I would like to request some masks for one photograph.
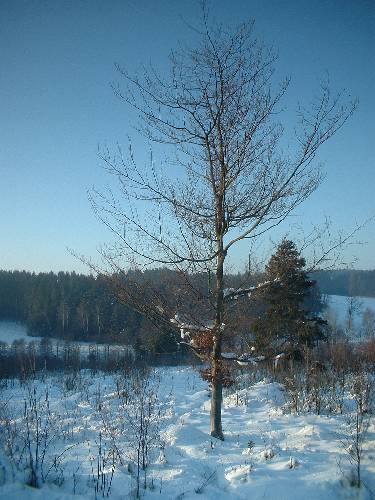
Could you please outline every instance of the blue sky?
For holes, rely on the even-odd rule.
[[[86,255],[95,255],[95,249],[110,238],[108,232],[94,217],[85,192],[92,186],[102,187],[108,182],[97,156],[97,145],[115,146],[117,142],[125,144],[129,133],[140,152],[144,146],[133,129],[134,117],[113,95],[109,84],[118,79],[114,66],[115,61],[133,70],[151,61],[164,72],[169,51],[181,40],[188,43],[194,35],[187,25],[195,23],[199,14],[198,2],[165,0],[156,1],[136,0],[108,1],[64,0],[1,0],[0,9],[0,268],[42,271],[72,270],[85,271],[84,266],[67,252],[67,247]],[[325,164],[326,177],[321,187],[296,212],[292,222],[307,228],[329,216],[335,229],[346,231],[375,213],[374,117],[375,111],[374,85],[375,81],[375,3],[371,0],[277,0],[231,1],[217,0],[211,2],[211,13],[216,20],[232,24],[251,17],[255,18],[258,35],[279,50],[278,74],[291,76],[292,81],[285,103],[288,109],[286,120],[290,118],[298,100],[309,100],[327,70],[334,89],[345,88],[360,101],[359,108],[348,124],[322,149],[320,158]],[[357,257],[357,268],[375,268],[375,225],[372,221],[357,237],[368,244],[350,247],[346,255],[347,260]],[[247,249],[242,246],[232,262],[240,268]],[[269,236],[275,241],[288,231],[288,224]]]

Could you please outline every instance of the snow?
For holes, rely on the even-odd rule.
[[[348,469],[348,454],[343,445],[346,417],[338,415],[289,414],[285,412],[285,394],[281,385],[265,380],[252,384],[244,383],[242,388],[226,393],[223,402],[224,442],[212,439],[209,434],[209,394],[206,384],[192,368],[158,368],[154,378],[158,393],[158,410],[161,414],[160,429],[161,445],[154,450],[148,472],[148,488],[140,491],[143,499],[194,499],[199,493],[203,499],[282,499],[295,500],[300,499],[371,498],[365,488],[359,493],[345,484],[344,478]],[[18,408],[22,414],[25,394],[35,386],[38,394],[43,395],[48,387],[49,408],[60,426],[60,432],[54,437],[52,455],[56,455],[66,449],[62,466],[64,479],[57,484],[49,480],[38,490],[23,485],[20,473],[12,474],[6,457],[0,455],[0,472],[5,465],[5,478],[0,483],[0,499],[39,500],[48,496],[49,500],[66,499],[95,499],[93,472],[95,477],[100,432],[103,438],[103,448],[109,449],[110,439],[105,429],[112,417],[115,424],[116,442],[123,458],[123,465],[117,463],[113,478],[110,497],[114,499],[131,498],[134,490],[134,475],[129,472],[127,444],[127,427],[118,403],[116,377],[83,372],[74,391],[67,391],[62,376],[47,378],[22,386],[17,384],[2,389],[1,401],[6,402],[8,408]],[[372,420],[363,462],[363,480],[375,492],[375,426]],[[108,466],[105,473],[111,474]]]
[[[81,355],[89,356],[90,352],[97,351],[101,353],[116,351],[122,351],[134,355],[134,351],[133,347],[125,345],[107,344],[99,344],[94,342],[74,341],[67,341],[55,338],[50,338],[51,345],[54,351],[57,356],[62,356],[65,344],[68,344],[73,347],[79,349]],[[26,343],[42,341],[43,337],[35,336],[28,336],[26,326],[20,323],[9,321],[0,321],[0,342],[10,345],[15,341],[23,341]]]
[[[239,356],[236,353],[232,352],[223,352],[222,354],[222,358],[230,360],[231,359],[235,359]]]
[[[272,283],[277,283],[281,280],[278,278],[273,279],[275,280],[262,282],[254,286],[243,288],[225,288],[223,291],[224,299],[232,299],[237,300],[241,296],[247,295],[250,299],[253,291],[258,291],[268,286]]]
[[[151,461],[147,473],[147,489],[141,489],[141,498],[192,499],[199,495],[205,499],[274,499],[278,500],[356,498],[364,500],[374,498],[375,486],[375,421],[371,419],[362,465],[363,479],[367,487],[359,491],[349,486],[350,454],[347,437],[347,415],[289,414],[286,393],[280,384],[266,380],[253,383],[237,380],[237,389],[225,392],[223,403],[224,442],[212,439],[209,433],[210,396],[207,385],[193,368],[158,368],[153,379],[157,393],[156,409],[160,414],[160,439],[151,454]],[[109,496],[115,500],[134,497],[135,474],[131,459],[134,455],[132,429],[125,417],[127,410],[120,404],[119,385],[125,381],[117,375],[112,376],[82,371],[80,375],[58,374],[21,385],[16,381],[6,386],[0,384],[0,414],[8,414],[12,423],[22,422],[24,404],[34,388],[42,405],[48,391],[48,414],[55,428],[51,435],[51,445],[46,455],[47,464],[62,454],[61,464],[38,490],[24,484],[28,471],[16,471],[0,446],[0,500],[34,500],[91,499],[102,496],[103,491],[95,492],[101,438],[105,454],[112,448],[114,435],[121,460],[117,460]],[[17,323],[1,321],[0,326],[0,341],[11,343],[18,338],[33,342],[37,337],[28,337],[25,327]],[[339,324],[344,325],[347,312],[347,297],[329,296],[329,303]],[[375,299],[360,298],[361,307],[354,317],[355,326],[360,326],[362,312],[368,307],[375,311]],[[110,462],[103,465],[99,483],[111,476]],[[0,421],[0,442],[4,432],[4,420]],[[225,353],[224,357],[233,358],[235,353]],[[89,344],[79,343],[89,352]],[[253,360],[254,352],[247,356]],[[247,358],[243,364],[249,365]]]
[[[0,341],[10,344],[16,340],[26,340],[24,341],[40,340],[42,337],[32,337],[28,336],[26,327],[20,323],[9,321],[0,321]]]
[[[348,302],[349,298],[345,296],[333,295],[327,295],[328,303],[328,309],[325,313],[325,315],[329,320],[335,319],[338,325],[343,329],[347,320],[348,308]],[[356,306],[354,312],[354,328],[359,329],[361,325],[363,312],[368,308],[375,313],[375,297],[355,297]]]

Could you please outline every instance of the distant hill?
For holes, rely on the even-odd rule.
[[[358,296],[367,297],[375,297],[375,270],[331,270],[329,271],[320,271],[313,273],[312,277],[316,280],[322,293],[332,295]]]

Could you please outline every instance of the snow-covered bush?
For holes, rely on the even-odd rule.
[[[159,380],[155,374],[147,370],[133,370],[122,380],[117,376],[115,395],[117,399],[117,410],[106,411],[104,404],[97,407],[102,416],[103,422],[104,436],[110,440],[112,449],[116,451],[117,460],[124,464],[128,461],[128,471],[133,475],[135,482],[134,495],[138,498],[140,494],[140,487],[147,488],[147,469],[156,452],[160,450],[160,426],[163,413],[162,406],[158,396]]]
[[[372,406],[374,397],[373,391],[374,387],[373,377],[362,370],[355,374],[350,383],[350,393],[352,400],[352,404],[347,414],[347,419],[345,433],[345,438],[342,443],[347,454],[351,467],[349,475],[349,484],[358,488],[362,486],[362,479],[361,475],[362,461],[366,443],[371,416],[373,412]]]
[[[54,443],[59,435],[59,418],[51,411],[48,388],[41,392],[35,384],[29,384],[24,395],[22,405],[11,407],[9,403],[2,411],[0,416],[2,423],[2,431],[0,435],[1,442],[15,475],[19,472],[26,484],[35,487],[39,487],[48,479],[60,484],[63,480],[63,452],[57,455],[54,452]]]

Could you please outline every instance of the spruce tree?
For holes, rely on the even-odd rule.
[[[263,315],[256,320],[253,327],[258,346],[262,349],[284,350],[301,351],[302,346],[312,346],[316,340],[323,337],[322,327],[324,322],[318,318],[314,319],[306,308],[306,299],[312,292],[315,282],[310,280],[305,269],[305,261],[292,241],[284,239],[279,245],[276,252],[270,259],[266,268],[266,280],[270,280],[270,286],[265,289],[263,296],[265,310]]]

